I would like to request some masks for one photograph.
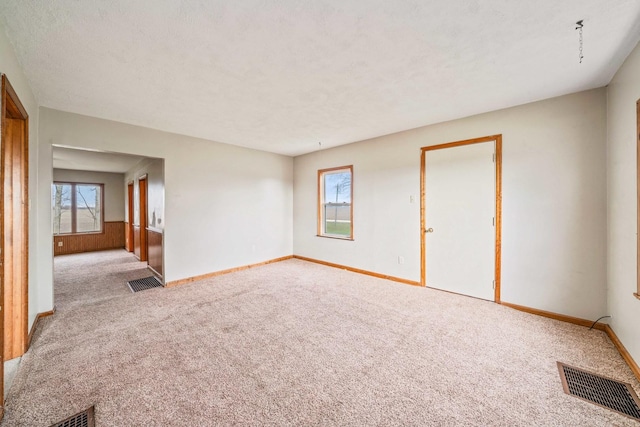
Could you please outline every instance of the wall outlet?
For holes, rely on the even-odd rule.
[[[400,256],[398,256],[398,264],[402,264],[400,265],[404,264],[405,260],[404,257]]]
[[[63,246],[63,242],[61,241],[58,242],[58,247],[62,247]]]
[[[410,203],[414,203],[415,201],[415,197],[414,195],[410,195],[409,199]]]

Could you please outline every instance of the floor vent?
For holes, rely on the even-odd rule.
[[[137,292],[157,287],[163,287],[162,283],[154,276],[143,278],[135,280],[129,281],[128,284],[132,292]]]
[[[617,412],[640,421],[640,401],[630,384],[622,382],[557,362],[564,391],[569,394],[600,406]]]
[[[92,406],[86,410],[70,417],[62,421],[53,424],[51,427],[95,427],[94,418],[94,407]]]

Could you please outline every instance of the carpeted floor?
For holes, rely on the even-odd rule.
[[[632,383],[638,392],[639,384],[604,333],[516,311],[488,302],[391,282],[297,260],[289,260],[172,288],[159,288],[131,294],[125,281],[147,275],[130,254],[120,250],[55,258],[56,314],[41,322],[30,350],[26,353],[7,399],[4,426],[47,426],[95,404],[97,426],[322,425],[377,426],[410,425],[597,426],[624,425],[637,426],[638,422],[564,394],[556,366],[557,360]]]

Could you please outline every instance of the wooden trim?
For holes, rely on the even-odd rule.
[[[256,267],[278,262],[294,258],[294,256],[292,255],[282,257],[273,259],[258,263],[237,267],[204,274],[176,280],[166,283],[164,287],[172,287],[190,283],[197,281],[235,272],[245,270]]]
[[[132,230],[133,228],[133,253],[136,259],[140,260],[140,226],[138,225],[133,225]]]
[[[354,181],[353,165],[348,165],[344,166],[336,167],[318,170],[317,177],[317,237],[324,237],[345,240],[354,240],[354,219],[353,215],[354,205],[353,195]],[[322,189],[324,189],[322,181],[322,176],[327,173],[340,170],[349,170],[351,176],[350,193],[350,222],[351,220],[350,235],[343,237],[339,235],[323,234],[322,231],[322,208],[323,204]]]
[[[56,310],[54,306],[53,310],[48,311],[44,312],[38,313],[33,323],[30,331],[29,331],[27,343],[27,350],[31,345],[31,343],[35,332],[37,328],[38,323],[41,319],[45,317],[52,316],[55,312]]]
[[[425,216],[426,212],[425,205],[426,194],[425,193],[426,159],[426,151],[421,148],[420,178],[420,252],[421,256],[420,267],[420,283],[424,288],[426,285],[426,242],[425,229],[426,231]]]
[[[146,173],[138,178],[139,214],[140,238],[140,252],[139,257],[140,261],[148,261],[148,241],[147,236],[148,214],[148,177]]]
[[[378,278],[397,282],[414,286],[420,286],[422,285],[418,282],[393,276],[386,275],[369,271],[342,265],[319,260],[296,255],[293,255],[293,258],[322,265],[345,270]]]
[[[637,229],[636,245],[637,255],[636,271],[637,275],[636,280],[637,290],[636,297],[640,292],[640,98],[636,104],[636,116],[637,120],[636,135],[636,191],[637,212],[636,213],[637,217],[636,221]]]
[[[495,135],[495,145],[495,217],[495,258],[494,262],[495,272],[494,274],[495,278],[494,301],[500,304],[501,298],[501,252],[502,230],[502,135]]]
[[[346,241],[354,241],[354,239],[352,238],[346,237],[342,237],[331,235],[321,235],[319,234],[315,236],[329,239],[334,239]]]
[[[501,302],[500,304],[513,309],[553,319],[586,327],[590,327],[594,324],[592,321],[575,317],[560,314],[537,309],[504,302]],[[613,330],[610,325],[598,322],[592,327],[605,332],[609,337],[616,348],[638,380],[640,381],[640,368],[628,351],[626,349]]]
[[[425,187],[426,169],[426,152],[431,151],[487,142],[495,142],[495,245],[494,263],[495,267],[494,278],[495,282],[494,297],[495,302],[500,303],[501,299],[501,251],[502,229],[502,134],[495,135],[459,141],[424,147],[421,148],[420,185],[420,230],[421,272],[420,285],[426,287],[426,239],[425,235],[426,223],[426,191]]]
[[[4,362],[6,355],[4,350],[5,344],[5,332],[7,325],[4,319],[6,310],[5,297],[5,273],[4,269],[5,261],[5,222],[3,218],[0,222],[0,246],[2,250],[0,254],[0,310],[0,362],[3,364],[0,367],[0,408],[4,408],[5,393],[4,386]],[[8,81],[5,75],[1,73],[0,84],[0,180],[4,186],[5,166],[4,130],[6,125],[7,107],[7,87]],[[0,213],[4,218],[5,212],[5,191],[3,188],[0,192]],[[5,414],[3,410],[2,416]]]
[[[321,236],[322,224],[322,214],[321,207],[322,203],[321,192],[321,188],[320,184],[322,175],[322,170],[318,170],[317,173],[317,232],[316,236]]]
[[[2,80],[3,92],[5,92],[17,108],[19,111],[20,117],[11,117],[13,118],[26,120],[29,116],[26,110],[20,100],[17,94],[10,83],[6,75],[2,75]]]
[[[29,117],[17,94],[6,76],[2,74],[0,81],[0,129],[2,142],[0,146],[0,177],[3,182],[4,190],[0,191],[0,216],[6,219],[5,202],[7,187],[4,182],[7,172],[5,167],[7,149],[19,151],[19,161],[12,161],[13,180],[19,182],[19,192],[14,192],[15,188],[9,188],[13,203],[17,198],[20,208],[16,209],[12,206],[11,244],[6,241],[6,230],[3,223],[0,227],[0,243],[2,247],[0,278],[2,318],[0,338],[3,354],[2,360],[8,360],[20,356],[26,352],[28,339],[28,311],[29,209]],[[12,269],[11,284],[6,282],[6,269]],[[0,385],[0,403],[4,397],[4,390]],[[6,254],[11,254],[11,267],[7,262]],[[7,144],[7,132],[10,132],[12,140]],[[0,380],[4,379],[4,371],[1,370]],[[13,137],[15,131],[20,133]],[[16,145],[16,137],[19,141]]]
[[[634,293],[634,296],[638,299],[640,299],[640,294],[638,293]]]
[[[628,351],[626,349],[613,330],[610,325],[606,324],[604,327],[604,330],[607,334],[635,376],[640,382],[640,368]]]
[[[125,244],[125,223],[122,221],[104,221],[103,232],[99,233],[64,234],[54,235],[54,256],[110,249],[124,248]],[[57,246],[60,242],[64,246]]]
[[[501,134],[477,138],[441,144],[423,147],[420,149],[423,151],[430,151],[443,149],[456,147],[461,146],[487,142],[495,141],[499,138],[501,141]]]
[[[593,321],[575,317],[542,310],[500,301],[500,304],[513,309],[553,319],[586,327],[590,327],[593,325]],[[594,326],[594,329],[604,331],[607,325],[598,321]]]
[[[148,267],[158,275],[163,278],[163,243],[164,237],[162,231],[157,231],[153,228],[147,227],[148,260]]]

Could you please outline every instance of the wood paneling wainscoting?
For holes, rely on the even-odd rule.
[[[163,276],[163,253],[162,249],[163,241],[163,232],[160,230],[148,227],[147,230],[148,252],[148,267],[158,275],[161,277]]]
[[[133,250],[135,257],[139,259],[140,261],[140,252],[141,248],[140,241],[140,226],[138,225],[134,225],[133,228]]]
[[[131,232],[132,227],[130,227],[129,223],[125,221],[124,225],[125,229],[125,248],[128,252],[132,252],[133,248],[133,236]]]
[[[125,242],[125,227],[123,221],[116,221],[110,222],[104,221],[104,231],[100,233],[91,233],[68,235],[58,235],[54,236],[54,255],[59,255],[86,252],[109,249],[124,248]],[[59,246],[59,242],[62,242],[62,246]]]

